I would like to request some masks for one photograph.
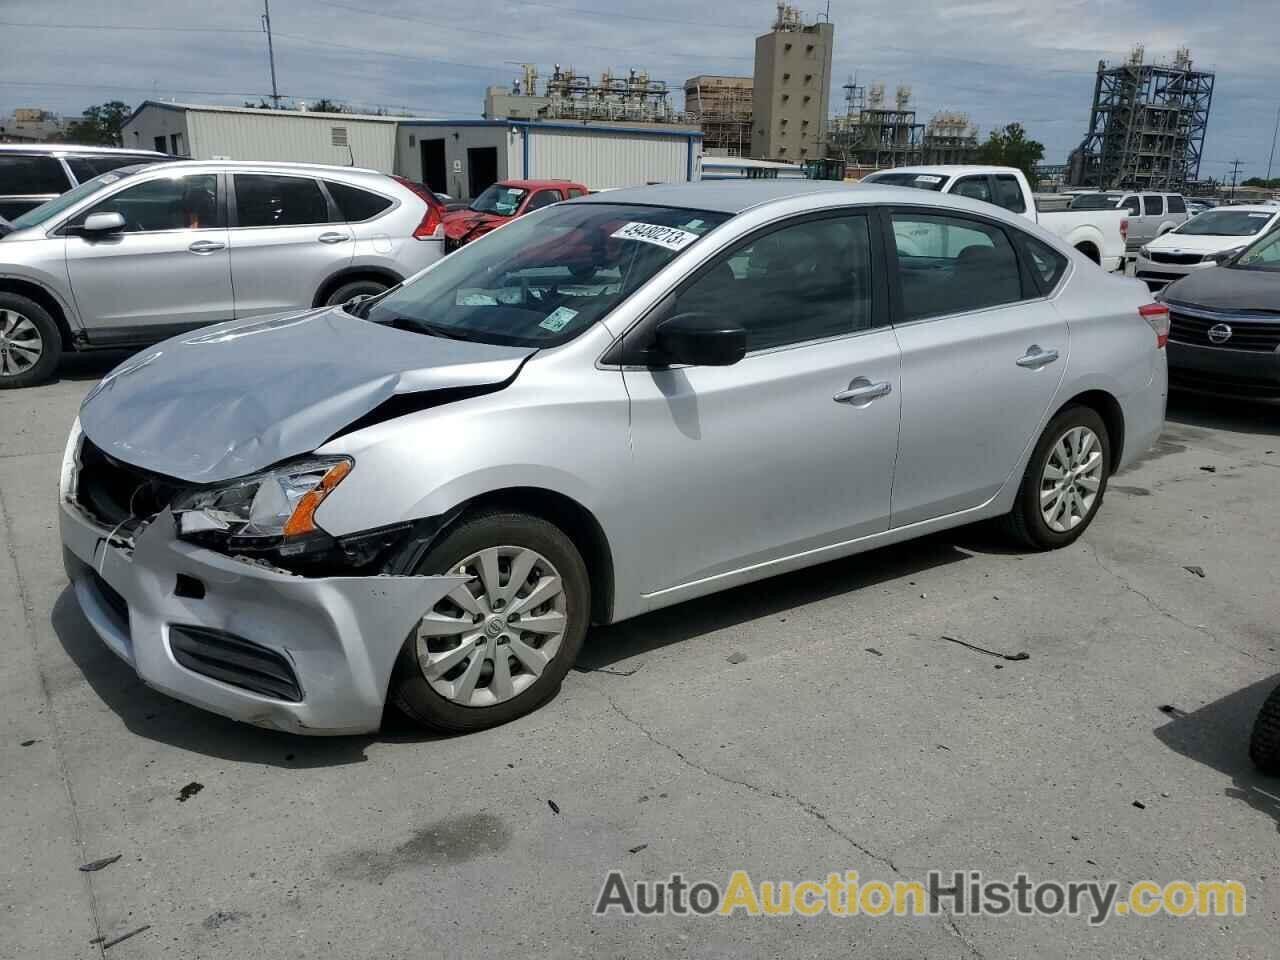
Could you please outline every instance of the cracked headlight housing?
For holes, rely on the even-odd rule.
[[[223,548],[250,552],[267,548],[284,555],[305,552],[317,537],[328,543],[330,538],[316,524],[314,513],[327,496],[350,473],[354,461],[345,457],[314,457],[288,463],[264,472],[219,485],[191,490],[176,499],[170,508],[177,517],[180,535],[185,538],[215,544]]]

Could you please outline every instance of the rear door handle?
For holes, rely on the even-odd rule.
[[[330,232],[319,235],[319,242],[327,244],[335,244],[344,242],[350,239],[349,235],[334,232]]]
[[[835,402],[856,405],[866,403],[890,394],[893,387],[889,381],[873,382],[865,377],[858,377],[851,381],[847,389],[839,392],[832,397]]]
[[[1059,357],[1059,352],[1055,350],[1042,350],[1038,345],[1034,344],[1028,348],[1026,353],[1015,362],[1021,367],[1032,369],[1038,369],[1056,361]]]
[[[201,240],[191,243],[188,248],[190,252],[200,255],[204,255],[225,249],[226,244],[221,242],[206,240]]]

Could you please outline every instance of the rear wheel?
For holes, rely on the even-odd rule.
[[[62,351],[61,335],[54,320],[43,307],[28,298],[9,293],[0,293],[0,389],[25,387],[47,380],[57,367]]]
[[[1031,457],[1021,483],[1014,507],[1006,519],[1006,527],[1012,536],[1025,545],[1044,550],[1065,546],[1075,541],[1091,523],[1102,502],[1111,467],[1109,438],[1105,423],[1093,408],[1073,405],[1057,414],[1046,428]]]
[[[527,514],[493,510],[466,517],[426,553],[414,571],[421,575],[459,574],[471,578],[427,611],[403,645],[393,683],[392,700],[400,710],[422,725],[448,732],[469,732],[499,725],[528,713],[552,698],[575,660],[586,633],[591,605],[589,579],[581,555],[566,535],[547,521]]]
[[[357,296],[375,296],[387,290],[389,285],[383,282],[372,280],[360,280],[342,285],[335,290],[326,301],[326,306],[335,306],[343,304]]]

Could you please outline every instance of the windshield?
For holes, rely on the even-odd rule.
[[[883,173],[864,178],[864,182],[885,185],[917,188],[940,192],[948,182],[949,177],[927,174],[905,173]]]
[[[581,203],[552,207],[520,219],[448,255],[437,266],[378,301],[369,311],[368,320],[433,335],[496,344],[539,347],[556,345],[575,338],[608,313],[684,249],[731,215],[652,206]]]
[[[1237,259],[1230,266],[1234,268],[1261,270],[1280,273],[1280,231],[1272,233],[1253,244]]]
[[[1238,210],[1213,210],[1201,214],[1172,231],[1180,235],[1241,237],[1256,235],[1262,231],[1276,215],[1275,213],[1242,211]]]
[[[1123,198],[1121,194],[1082,194],[1074,196],[1070,203],[1069,209],[1076,210],[1103,210],[1116,208]]]
[[[13,228],[18,230],[41,225],[57,216],[83,199],[90,196],[143,168],[139,167],[123,168],[101,175],[83,183],[67,192],[32,209],[11,221]]]
[[[528,191],[523,188],[498,184],[493,184],[480,194],[472,203],[469,208],[473,211],[507,217],[514,216],[522,200]]]

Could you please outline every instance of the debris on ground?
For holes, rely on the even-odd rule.
[[[116,854],[116,855],[99,859],[79,866],[79,870],[83,872],[96,872],[116,862],[121,859],[122,854]]]
[[[548,799],[547,804],[554,814],[560,814],[560,808],[554,800]]]
[[[943,744],[936,744],[936,748],[945,751],[950,752],[950,748]]]
[[[746,661],[748,659],[747,655],[740,652],[735,652],[726,657],[726,660],[731,664],[739,664]]]
[[[617,669],[606,667],[599,667],[592,669],[579,670],[582,672],[589,672],[602,673],[614,676],[625,677],[629,677],[633,675],[643,666],[643,661],[630,669]]]
[[[101,944],[101,949],[104,951],[151,928],[151,924],[146,924],[110,940],[104,942],[105,938],[100,936],[90,941],[91,944]]]
[[[647,848],[648,844],[646,843],[642,843],[628,849],[629,854],[635,854]]]
[[[1187,713],[1174,705],[1166,704],[1159,706],[1158,710],[1163,713],[1174,718],[1186,717]]]
[[[1131,803],[1135,808],[1144,810],[1146,809],[1146,805],[1140,801],[1136,800]]]
[[[1204,569],[1202,567],[1194,565],[1185,565],[1184,570],[1201,578],[1205,578],[1206,576]]]
[[[1029,654],[1024,651],[1013,654],[1008,654],[982,647],[952,636],[942,635],[941,639],[954,643],[983,654],[1009,661],[1022,661],[1031,659]]]
[[[228,911],[217,911],[207,917],[202,921],[202,926],[207,929],[217,929],[226,924],[238,922],[242,917],[239,913]]]
[[[179,802],[185,802],[204,789],[204,785],[198,782],[193,781],[182,787],[177,798]]]
[[[1217,469],[1216,466],[1209,465],[1205,465],[1200,467],[1199,469],[1204,472],[1212,473],[1216,473]]]
[[[878,657],[882,657],[883,653],[877,649],[872,647],[866,647],[865,651]]]
[[[35,744],[40,741],[37,739],[28,739],[20,743],[20,746],[24,747],[28,747]]]

